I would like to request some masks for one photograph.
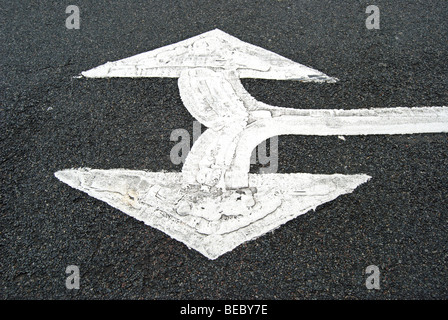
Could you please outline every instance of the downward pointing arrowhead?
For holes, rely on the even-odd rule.
[[[240,78],[251,78],[281,80],[294,80],[318,82],[334,82],[338,79],[330,77],[319,71],[295,62],[270,51],[242,41],[218,29],[216,29],[191,38],[163,47],[114,62],[110,62],[81,73],[84,77],[93,78],[116,77],[162,77],[179,78],[182,71],[194,68],[209,68],[215,71],[235,70]]]
[[[151,172],[120,169],[103,170],[83,168],[59,171],[55,173],[57,178],[75,188],[103,201],[134,218],[162,231],[177,240],[198,251],[210,259],[214,259],[247,241],[254,239],[307,212],[314,209],[318,206],[350,192],[371,178],[366,175],[350,175],[282,174],[250,175],[251,185],[257,187],[253,192],[248,189],[243,192],[231,191],[221,194],[217,199],[215,194],[207,192],[199,193],[182,185],[182,173]]]

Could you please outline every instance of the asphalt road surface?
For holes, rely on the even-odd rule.
[[[180,127],[192,132],[194,119],[182,105],[176,79],[78,79],[73,76],[109,61],[114,61],[176,42],[218,28],[246,42],[254,44],[340,79],[336,84],[307,84],[291,81],[243,80],[244,87],[258,100],[281,107],[344,109],[391,107],[446,106],[448,102],[448,66],[447,62],[448,2],[443,0],[407,1],[186,1],[2,1],[0,96],[1,149],[0,222],[0,299],[427,299],[445,299],[448,295],[448,137],[446,133],[429,134],[328,137],[280,136],[278,173],[319,173],[368,174],[373,178],[355,190],[287,223],[274,231],[244,244],[212,261],[158,230],[145,225],[106,204],[68,186],[55,178],[53,173],[61,169],[83,167],[107,169],[117,168],[180,172],[181,166],[170,162],[171,132]],[[366,6],[376,4],[380,10],[380,30],[366,29]],[[80,271],[80,289],[66,289],[66,268],[70,265],[78,266]],[[81,21],[79,29],[66,29],[67,5],[79,6]],[[366,270],[370,264],[379,267],[380,290],[366,289]]]

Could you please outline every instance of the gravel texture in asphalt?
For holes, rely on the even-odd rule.
[[[81,71],[179,41],[218,28],[242,40],[259,46],[340,79],[336,84],[322,84],[249,79],[242,80],[245,87],[257,100],[281,107],[344,109],[392,107],[444,106],[448,104],[448,66],[447,62],[448,2],[443,0],[409,1],[374,1],[380,9],[380,30],[368,30],[365,26],[367,1],[310,1],[306,0],[236,1],[85,1],[3,1],[0,11],[2,17],[0,95],[0,120],[2,131],[0,142],[0,299],[445,299],[448,295],[448,137],[446,133],[430,134],[329,137],[280,136],[278,172],[368,174],[373,178],[354,191],[293,220],[270,233],[242,245],[213,261],[164,234],[87,195],[59,182],[53,172],[67,168],[87,167],[104,169],[119,168],[155,171],[181,171],[181,166],[170,162],[170,133],[182,127],[192,133],[194,119],[182,105],[176,79],[74,79]],[[81,29],[67,29],[65,7],[75,3],[80,9]],[[375,264],[380,270],[380,290],[367,290],[365,268]],[[80,289],[68,290],[65,285],[68,265],[77,265],[80,271]],[[259,172],[255,164],[250,171]]]

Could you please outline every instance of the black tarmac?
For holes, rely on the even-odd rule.
[[[373,179],[355,190],[287,223],[274,231],[242,245],[213,261],[164,234],[81,192],[71,188],[54,177],[54,172],[68,168],[86,167],[106,169],[115,168],[180,172],[181,166],[170,162],[170,133],[181,127],[192,133],[193,119],[181,102],[176,79],[76,79],[81,71],[179,41],[218,28],[242,40],[262,47],[340,79],[336,84],[307,84],[291,81],[243,80],[244,87],[258,100],[277,106],[296,108],[363,108],[437,106],[448,105],[448,2],[443,0],[407,1],[311,1],[306,0],[212,1],[104,1],[77,1],[1,1],[0,13],[2,20],[0,55],[0,120],[2,132],[0,146],[0,299],[7,299],[446,299],[448,293],[448,137],[446,133],[387,136],[331,137],[283,136],[279,138],[279,173],[318,173],[369,174]],[[80,30],[65,28],[66,7],[72,3],[80,8]],[[365,8],[371,4],[380,7],[380,30],[367,30]],[[365,285],[368,265],[377,265],[380,271],[380,290],[368,290]],[[74,264],[80,268],[80,289],[66,289],[66,267]]]

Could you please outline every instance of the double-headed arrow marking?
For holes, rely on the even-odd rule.
[[[320,110],[279,108],[257,101],[242,86],[239,78],[254,78],[316,82],[336,82],[336,79],[259,47],[246,43],[219,30],[214,30],[180,42],[114,62],[110,62],[82,73],[84,77],[96,78],[113,77],[177,77],[183,103],[192,115],[208,128],[195,143],[188,155],[181,174],[151,173],[126,170],[66,170],[56,173],[57,177],[72,186],[103,200],[140,220],[163,231],[201,252],[212,259],[248,240],[252,239],[309,210],[344,193],[350,192],[358,185],[368,180],[367,175],[249,175],[250,153],[261,142],[273,136],[289,134],[306,135],[350,135],[448,132],[448,107],[363,109],[357,110]]]

